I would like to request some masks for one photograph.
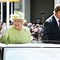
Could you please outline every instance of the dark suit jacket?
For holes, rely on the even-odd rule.
[[[57,22],[54,16],[53,15],[47,19],[44,24],[44,26],[42,30],[42,42],[51,43],[60,43],[60,30],[58,26]]]

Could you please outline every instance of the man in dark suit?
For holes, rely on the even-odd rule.
[[[60,22],[59,24],[60,18],[60,4],[56,5],[56,6],[54,10],[54,14],[47,19],[44,24],[42,31],[42,42],[47,43],[59,43],[60,45]]]

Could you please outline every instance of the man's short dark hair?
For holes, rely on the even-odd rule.
[[[60,4],[56,5],[56,6],[54,10],[57,14],[58,11],[60,11]]]

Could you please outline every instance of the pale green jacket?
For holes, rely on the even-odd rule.
[[[13,26],[9,28],[8,28],[5,34],[5,36],[3,36],[3,38],[1,40],[2,43],[9,44],[17,44],[30,43],[31,41],[31,34],[28,28],[27,27],[23,27],[23,29],[19,31],[20,30],[16,30]]]

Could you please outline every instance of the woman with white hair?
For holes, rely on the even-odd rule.
[[[31,42],[31,34],[28,28],[23,26],[23,25],[26,21],[24,18],[24,14],[23,13],[18,11],[14,11],[14,13],[11,17],[13,21],[13,26],[9,27],[6,32],[1,41],[2,43],[9,44],[20,44],[27,43]]]

